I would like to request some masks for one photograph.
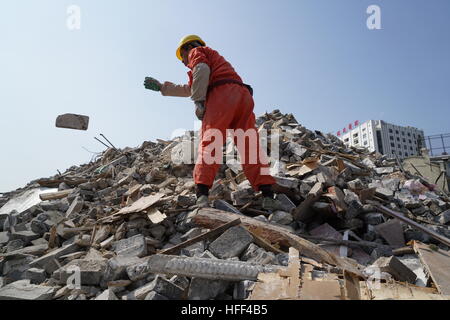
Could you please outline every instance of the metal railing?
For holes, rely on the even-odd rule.
[[[426,136],[421,139],[421,142],[419,139],[419,145],[426,146],[426,147],[429,151],[429,156],[434,156],[447,155],[449,151],[450,153],[450,133],[446,133],[448,134],[441,134]]]

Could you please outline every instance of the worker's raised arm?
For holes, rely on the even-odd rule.
[[[193,78],[191,90],[191,99],[196,102],[199,101],[205,101],[209,84],[209,79],[211,71],[209,66],[205,63],[199,63],[194,67],[193,74]]]
[[[177,85],[166,81],[161,87],[161,94],[164,96],[188,97],[192,96],[191,95],[191,88],[187,85]]]
[[[162,84],[156,79],[150,77],[146,77],[144,83],[145,88],[154,91],[160,91],[163,96],[191,97],[191,89],[189,85],[177,85],[167,81]]]

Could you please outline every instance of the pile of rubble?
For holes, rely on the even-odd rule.
[[[283,209],[272,212],[263,211],[261,195],[252,189],[237,162],[223,164],[209,195],[213,208],[196,209],[192,172],[195,154],[196,135],[193,131],[171,141],[144,142],[140,148],[109,149],[91,163],[69,168],[65,173],[31,182],[24,188],[0,196],[0,299],[134,300],[201,299],[235,300],[258,299],[447,299],[450,294],[450,276],[441,270],[450,268],[450,199],[435,186],[403,170],[402,164],[366,150],[349,149],[335,136],[309,130],[298,124],[292,114],[284,115],[276,110],[257,118],[257,127],[274,133],[264,140],[270,157],[270,146],[279,142],[280,159],[274,159],[271,171],[277,182],[276,192]],[[378,286],[370,286],[369,280],[377,282]]]

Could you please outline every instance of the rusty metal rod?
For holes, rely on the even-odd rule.
[[[395,218],[429,235],[440,242],[448,246],[450,246],[450,239],[440,235],[433,231],[410,219],[406,217],[402,214],[398,212],[392,210],[382,205],[375,205],[375,207],[383,213]]]
[[[111,147],[107,145],[96,137],[93,138],[95,139],[99,142],[101,143],[109,149]]]
[[[101,132],[100,134],[112,147],[116,150],[118,149],[105,137],[107,136],[104,136]]]

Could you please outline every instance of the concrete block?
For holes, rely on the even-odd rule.
[[[415,273],[402,263],[400,260],[393,256],[389,257],[382,257],[375,261],[373,265],[379,267],[381,272],[386,272],[392,275],[395,280],[404,282],[415,283],[417,277]]]
[[[40,284],[46,280],[46,274],[44,269],[32,268],[31,268],[24,272],[24,279],[26,279],[30,280],[30,283],[35,284]]]
[[[55,126],[59,128],[64,128],[80,130],[87,130],[88,128],[89,122],[89,118],[88,116],[75,114],[66,113],[66,114],[59,115],[56,119]]]
[[[105,280],[110,281],[118,280],[127,278],[127,268],[133,265],[140,263],[142,260],[137,257],[121,256],[117,256],[108,260],[107,265],[105,271]]]
[[[114,290],[108,289],[104,291],[99,295],[94,299],[96,300],[119,300],[113,291]]]
[[[113,244],[113,250],[120,256],[127,256],[131,257],[135,256],[140,257],[147,255],[147,247],[145,237],[141,234],[132,237],[118,241]]]
[[[231,228],[226,231],[208,246],[211,253],[221,259],[225,259],[239,256],[250,244],[253,240],[252,236],[246,229],[241,226],[236,226]]]
[[[35,233],[31,231],[17,231],[19,232],[15,232],[11,233],[10,238],[10,240],[22,240],[25,246],[31,243],[31,241],[37,239],[41,237],[40,235]]]
[[[382,236],[390,245],[394,246],[401,247],[405,246],[405,240],[402,226],[399,220],[395,219],[392,219],[384,223],[376,226],[375,227],[376,232]]]
[[[268,217],[270,222],[284,225],[288,225],[293,222],[293,219],[292,214],[289,213],[284,211],[276,211]]]
[[[101,260],[95,260],[77,259],[72,261],[60,269],[60,284],[66,284],[68,278],[74,274],[74,272],[80,272],[81,285],[99,285],[101,281],[106,268],[106,262]]]
[[[30,264],[31,267],[42,268],[49,274],[51,274],[60,267],[55,263],[55,259],[57,259],[62,256],[78,251],[79,246],[74,243],[68,245],[54,250],[43,256],[32,261]]]

